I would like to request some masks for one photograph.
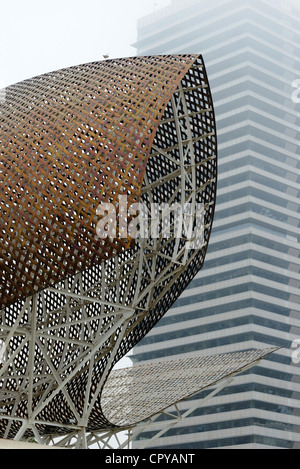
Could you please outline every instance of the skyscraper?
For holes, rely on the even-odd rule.
[[[213,95],[218,130],[219,168],[217,206],[211,239],[204,267],[173,307],[151,332],[134,350],[133,361],[138,362],[198,354],[215,354],[279,344],[283,348],[258,366],[236,378],[232,384],[155,443],[156,448],[300,448],[300,367],[295,352],[300,334],[300,115],[300,0],[173,0],[169,6],[138,21],[137,55],[169,53],[202,53],[205,61]],[[153,435],[150,431],[143,434],[144,439]]]

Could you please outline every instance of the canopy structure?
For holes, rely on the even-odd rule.
[[[153,446],[158,438],[162,436],[193,413],[197,409],[207,404],[212,405],[210,400],[232,382],[235,376],[252,368],[262,360],[278,350],[278,346],[269,348],[209,356],[201,355],[194,355],[174,360],[137,365],[131,368],[117,369],[112,371],[104,387],[102,395],[102,410],[111,424],[100,431],[87,434],[83,431],[78,433],[74,439],[74,433],[52,442],[57,446],[83,448],[91,446],[106,449],[125,449],[135,440],[135,448],[142,449]],[[151,437],[136,440],[143,431],[151,432]],[[200,399],[199,393],[205,390],[205,392]],[[117,435],[122,434],[122,439]]]
[[[113,370],[104,388],[102,396],[102,409],[108,420],[119,427],[130,428],[177,403],[181,402],[207,388],[216,385],[221,381],[245,370],[278,349],[273,347],[269,349],[262,349],[210,356],[195,356],[150,364],[139,365],[121,370]]]
[[[214,115],[208,82],[202,58],[190,55],[178,56],[140,57],[99,62],[62,70],[21,82],[5,89],[5,102],[0,104],[1,223],[1,257],[0,300],[2,306],[8,306],[92,266],[101,264],[102,260],[119,258],[119,262],[127,260],[125,253],[133,243],[129,235],[121,236],[120,227],[117,235],[105,239],[97,237],[96,228],[99,217],[97,213],[98,204],[111,203],[118,209],[120,196],[126,196],[129,205],[140,201],[142,192],[145,204],[148,197],[159,203],[174,201],[187,203],[196,195],[191,193],[196,188],[201,194],[199,201],[211,206],[206,208],[206,222],[211,224],[216,182],[216,139]],[[130,297],[130,291],[126,291],[126,297]]]
[[[215,205],[217,176],[217,143],[214,110],[203,58],[197,55],[174,55],[110,60],[72,67],[29,79],[6,88],[0,104],[0,308],[0,438],[23,439],[34,437],[40,440],[49,436],[69,434],[78,429],[91,432],[118,426],[107,418],[102,407],[103,388],[112,368],[165,314],[203,265],[212,226]],[[156,208],[163,212],[173,207],[169,222],[157,217]],[[144,222],[151,230],[140,229]],[[136,216],[139,211],[144,213],[142,218]]]

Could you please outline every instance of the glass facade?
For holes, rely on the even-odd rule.
[[[284,0],[174,0],[169,6],[138,21],[137,55],[176,53],[201,53],[205,60],[213,96],[218,127],[219,171],[217,205],[212,235],[204,267],[174,306],[152,331],[134,350],[132,358],[135,363],[198,354],[208,355],[276,345],[283,346],[278,352],[251,370],[235,378],[234,383],[197,410],[184,422],[155,442],[156,448],[196,449],[221,447],[252,448],[300,448],[300,366],[292,362],[292,342],[300,337],[300,104],[292,100],[294,80],[300,79],[300,2]],[[140,438],[150,438],[152,432],[146,432]],[[181,403],[181,409],[187,408],[187,404]]]

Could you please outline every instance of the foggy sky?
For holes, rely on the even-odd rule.
[[[81,64],[103,59],[103,54],[109,53],[111,58],[131,56],[136,54],[136,50],[130,46],[136,39],[136,25],[137,19],[171,3],[171,0],[53,0],[49,1],[43,0],[0,0],[0,88],[34,76],[70,66]]]

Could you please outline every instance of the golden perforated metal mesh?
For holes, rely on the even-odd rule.
[[[146,335],[176,300],[203,265],[212,226],[216,196],[217,162],[217,144],[213,104],[202,56],[184,55],[123,59],[83,65],[37,77],[7,88],[5,103],[0,105],[1,223],[0,245],[1,251],[1,337],[8,342],[9,360],[1,368],[0,405],[0,435],[14,439],[22,427],[22,423],[34,411],[40,436],[53,433],[52,422],[57,433],[64,433],[84,420],[89,432],[113,426],[105,417],[101,404],[102,389],[112,366]],[[96,234],[97,208],[100,202],[112,202],[117,208],[119,195],[127,195],[128,202],[180,203],[191,200],[204,206],[203,239],[196,249],[186,250],[187,239],[133,240],[129,238],[99,239]],[[127,322],[122,315],[130,310],[130,317]],[[30,424],[25,430],[28,437],[32,435]]]
[[[0,104],[0,250],[0,305],[5,306],[34,293],[105,258],[115,255],[123,246],[128,247],[129,243],[126,239],[105,240],[97,239],[95,227],[99,219],[95,212],[100,201],[106,201],[117,205],[118,195],[127,195],[129,204],[139,200],[146,164],[154,136],[165,108],[178,84],[191,65],[196,60],[196,56],[184,55],[111,60],[69,68],[34,78],[6,88],[6,101]]]

